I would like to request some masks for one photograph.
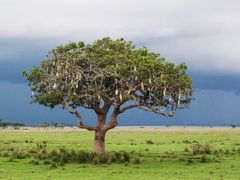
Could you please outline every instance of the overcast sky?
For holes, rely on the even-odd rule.
[[[240,94],[240,0],[234,0],[20,0],[0,0],[0,110],[0,117],[13,120],[20,118],[24,121],[31,122],[35,119],[39,121],[60,118],[67,120],[70,116],[61,114],[62,110],[53,111],[51,115],[45,108],[28,104],[30,93],[29,89],[21,76],[21,71],[30,69],[34,65],[38,65],[52,47],[64,43],[83,40],[90,43],[96,39],[108,36],[115,38],[123,37],[127,40],[131,40],[137,47],[146,46],[152,50],[160,53],[169,60],[178,63],[185,61],[189,68],[188,72],[192,75],[194,88],[201,90],[195,93],[196,99],[188,110],[181,112],[172,120],[175,124],[183,122],[196,124],[212,123],[220,124],[239,123],[240,112],[238,108]],[[130,116],[134,119],[133,123],[141,123],[138,116],[130,113],[123,117]],[[142,113],[143,120],[150,119],[154,122],[157,117]],[[28,112],[30,108],[32,113]]]
[[[33,0],[0,0],[0,40],[5,42],[0,44],[0,60],[15,59],[10,57],[19,55],[19,51],[23,54],[29,51],[30,46],[34,48],[38,48],[39,44],[48,44],[48,48],[54,46],[55,44],[78,40],[84,40],[88,42],[104,36],[109,36],[114,38],[123,37],[134,42],[139,46],[146,45],[155,51],[159,52],[168,59],[177,62],[185,61],[190,66],[191,70],[233,74],[234,73],[239,74],[240,59],[240,38],[239,34],[240,30],[240,1],[236,0],[133,0]],[[6,47],[6,43],[14,42],[18,41],[20,49],[10,46]]]

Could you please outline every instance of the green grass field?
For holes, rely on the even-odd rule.
[[[240,179],[240,130],[195,131],[156,131],[109,131],[106,138],[106,151],[122,151],[133,152],[140,155],[140,164],[132,163],[121,163],[103,164],[83,163],[85,164],[70,163],[54,168],[44,164],[40,159],[38,165],[31,164],[31,158],[9,160],[9,157],[0,157],[0,179],[35,179],[47,179],[51,180],[56,179],[136,179],[223,179]],[[14,130],[12,131],[0,131],[0,137],[1,149],[12,147],[22,147],[34,146],[38,143],[45,141],[49,150],[65,147],[67,149],[72,149],[90,151],[92,150],[93,132],[77,131],[48,131]],[[212,147],[210,154],[192,154],[192,147],[195,144],[208,144]]]

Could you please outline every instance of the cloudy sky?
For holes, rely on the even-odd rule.
[[[49,50],[59,44],[71,41],[83,40],[87,42],[106,36],[114,38],[123,37],[134,42],[138,47],[147,46],[152,50],[160,53],[169,60],[178,63],[185,61],[189,67],[188,73],[192,75],[195,91],[195,100],[188,110],[181,111],[173,119],[167,119],[147,113],[136,111],[128,113],[122,117],[123,124],[127,124],[127,120],[130,116],[134,120],[132,124],[158,124],[164,123],[181,124],[181,122],[188,124],[222,124],[239,123],[238,118],[240,114],[238,107],[240,87],[240,10],[240,1],[236,0],[133,0],[43,0],[0,0],[0,98],[1,118],[28,122],[55,121],[61,117],[63,122],[69,119],[73,123],[73,118],[65,113],[58,109],[52,111],[38,105],[29,105],[29,89],[21,75],[21,71],[28,69],[37,64],[43,59]],[[137,113],[142,113],[142,119],[137,118]],[[94,118],[89,113],[84,112],[87,117]],[[45,112],[49,112],[47,117]]]

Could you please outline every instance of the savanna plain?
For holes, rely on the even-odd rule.
[[[48,180],[59,179],[145,179],[230,179],[228,180],[240,179],[240,128],[225,128],[177,127],[120,127],[107,133],[106,138],[106,154],[104,158],[99,157],[92,155],[93,132],[84,131],[72,128],[56,129],[42,129],[32,128],[16,130],[0,130],[0,179],[19,179],[24,180],[35,179],[33,180],[42,179]]]

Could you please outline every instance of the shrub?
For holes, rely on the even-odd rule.
[[[207,163],[207,159],[208,160],[206,156],[202,156],[200,159],[200,162],[203,163]]]
[[[11,162],[15,162],[14,158],[11,157],[6,161]]]
[[[214,150],[213,152],[216,156],[217,154],[218,156],[219,152],[218,150]]]
[[[101,155],[97,155],[99,156],[99,162],[102,164],[109,163],[110,157],[108,153],[105,153]]]
[[[210,154],[212,151],[212,149],[210,145],[208,144],[207,144],[202,148],[204,148],[204,152],[207,154]]]
[[[60,160],[61,163],[63,164],[67,163],[71,160],[68,156],[64,155],[66,156],[62,156]]]
[[[126,162],[130,162],[130,154],[126,152],[123,153],[124,161]]]
[[[188,140],[183,140],[182,142],[186,144],[190,144],[192,142]]]
[[[224,154],[228,155],[230,152],[227,148],[224,153]]]
[[[95,164],[99,164],[100,162],[98,155],[97,157],[96,155],[93,159],[93,163]]]
[[[38,162],[40,161],[36,161],[32,164],[37,165],[41,164]]]
[[[140,159],[139,158],[135,158],[133,161],[134,164],[140,164]]]
[[[196,155],[197,154],[210,154],[212,151],[212,149],[210,145],[206,144],[207,145],[196,144],[192,146],[191,145],[192,151],[192,153]]]
[[[147,144],[153,144],[155,143],[151,140],[147,140],[146,143]]]
[[[57,150],[55,149],[53,150],[49,153],[48,158],[52,158],[56,156],[59,156],[59,154]]]
[[[89,157],[89,153],[84,151],[79,151],[77,157],[77,161],[80,163],[86,163],[88,161]]]
[[[189,152],[189,149],[186,147],[185,146],[184,152]]]
[[[58,156],[56,156],[52,158],[52,162],[57,163],[59,163],[61,160],[62,159]]]
[[[57,166],[58,166],[56,162],[52,162],[51,164],[51,168],[57,168]]]
[[[29,153],[28,155],[24,150],[20,149],[16,149],[12,151],[12,157],[16,159],[24,159],[28,157],[29,157]]]
[[[44,165],[48,165],[52,163],[51,162],[47,160],[46,159],[43,163]]]
[[[40,164],[39,161],[35,160],[31,160],[29,163],[36,165],[39,165]]]
[[[113,163],[117,162],[117,157],[114,153],[112,154],[111,154],[110,158],[110,162]]]

